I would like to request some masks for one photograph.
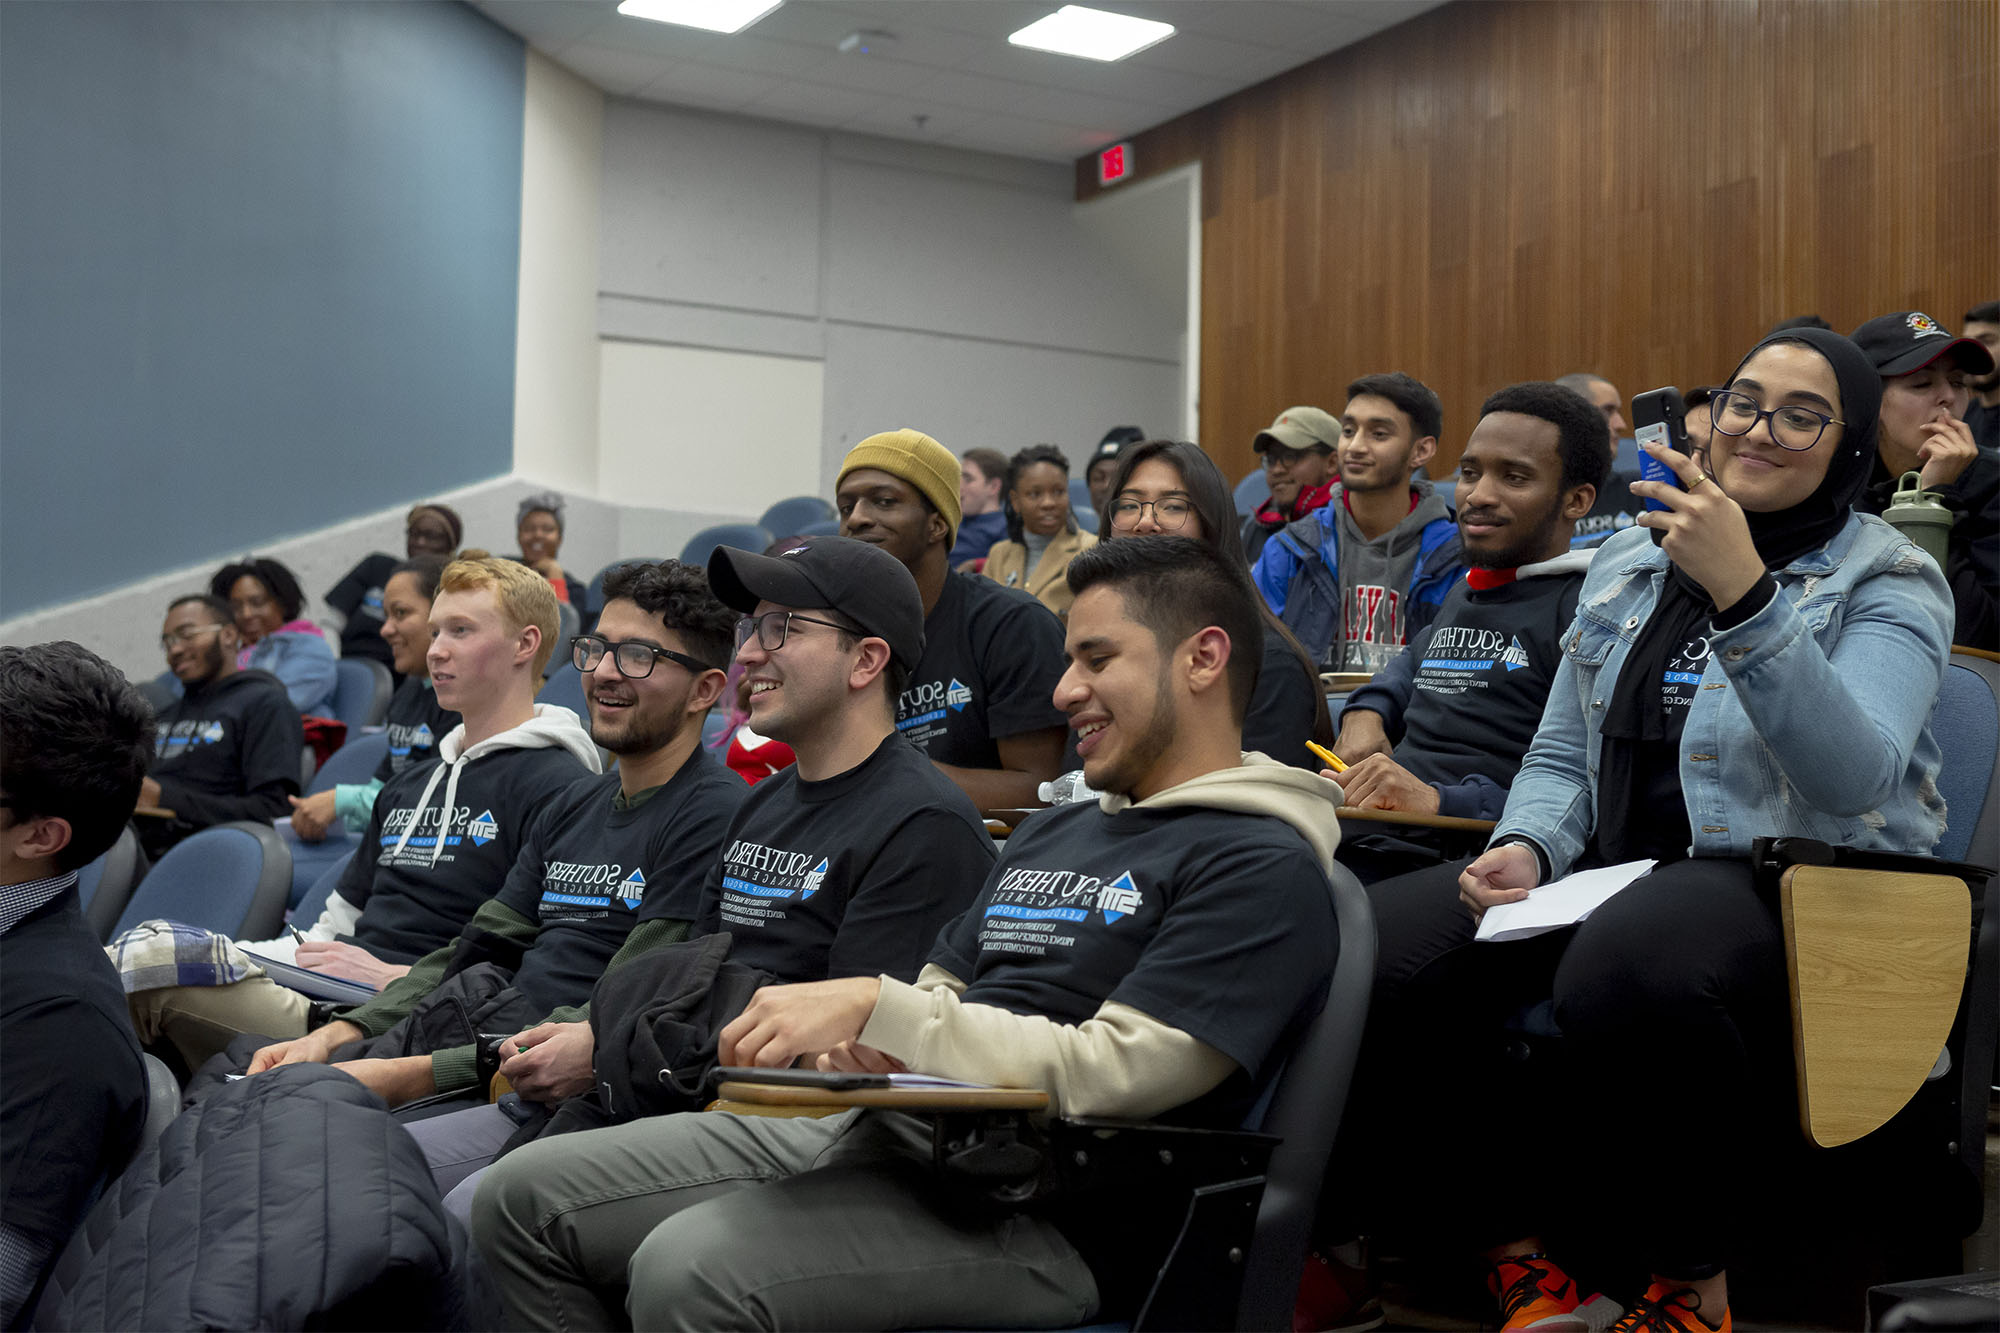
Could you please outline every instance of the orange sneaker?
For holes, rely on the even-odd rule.
[[[1538,1333],[1601,1333],[1619,1317],[1620,1307],[1602,1295],[1583,1296],[1573,1279],[1543,1253],[1504,1256],[1489,1266],[1488,1287],[1501,1310],[1503,1330],[1534,1330]]]
[[[1713,1325],[1695,1313],[1699,1302],[1692,1290],[1655,1280],[1648,1288],[1644,1296],[1620,1319],[1612,1326],[1612,1333],[1732,1333],[1732,1320],[1726,1306],[1719,1325]]]

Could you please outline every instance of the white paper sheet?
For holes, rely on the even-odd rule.
[[[1525,900],[1491,907],[1483,916],[1476,938],[1481,941],[1496,942],[1526,938],[1581,922],[1606,901],[1649,872],[1658,863],[1650,858],[1576,873],[1533,889]]]

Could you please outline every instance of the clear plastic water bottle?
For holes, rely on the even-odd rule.
[[[1059,775],[1055,780],[1039,784],[1037,791],[1040,799],[1052,805],[1061,805],[1096,800],[1100,794],[1089,787],[1085,781],[1083,771],[1080,769]]]

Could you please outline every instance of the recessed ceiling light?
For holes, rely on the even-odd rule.
[[[1174,35],[1176,30],[1172,24],[1122,15],[1075,5],[1065,5],[1061,9],[1010,35],[1008,41],[1014,45],[1107,62],[1122,59]]]
[[[746,28],[777,8],[783,0],[623,0],[618,6],[618,13],[634,17],[722,33],[734,33]]]

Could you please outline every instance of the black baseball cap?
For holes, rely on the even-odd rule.
[[[1858,326],[1850,336],[1884,378],[1905,375],[1930,365],[1941,357],[1950,356],[1963,370],[1981,375],[1993,372],[1994,358],[1982,344],[1973,339],[1953,336],[1928,315],[1918,311],[1905,311],[1873,318]]]
[[[722,546],[716,549],[706,568],[711,589],[724,604],[748,614],[762,601],[801,610],[825,607],[850,621],[868,636],[882,638],[888,645],[895,663],[914,671],[923,654],[925,645],[923,600],[913,576],[900,561],[877,546],[843,537],[829,535],[803,538],[772,557]]]

